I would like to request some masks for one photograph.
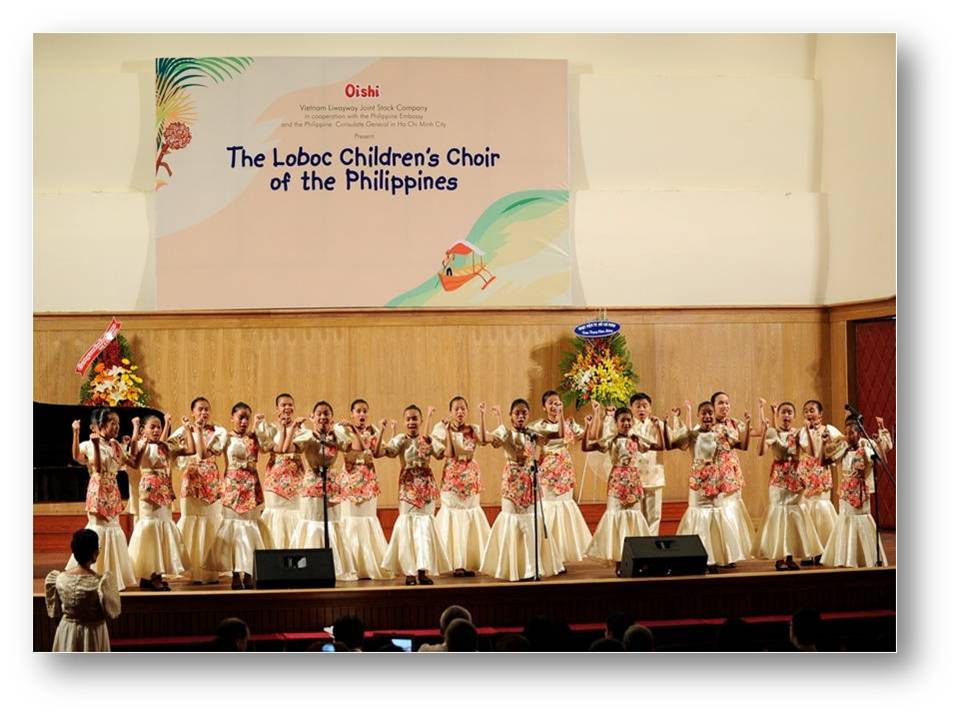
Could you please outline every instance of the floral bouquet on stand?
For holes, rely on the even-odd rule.
[[[86,379],[80,389],[80,400],[83,405],[104,406],[148,406],[149,395],[143,385],[143,378],[136,373],[140,367],[132,363],[132,354],[128,341],[118,333],[106,346],[91,366]]]
[[[560,389],[564,402],[579,408],[595,399],[603,406],[627,406],[635,387],[636,375],[633,371],[625,339],[619,332],[609,336],[594,338],[584,338],[579,335],[573,341],[572,349],[563,355],[560,366],[562,377]]]

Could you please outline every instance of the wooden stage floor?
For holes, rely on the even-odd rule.
[[[747,560],[716,575],[623,579],[615,576],[613,568],[589,561],[569,565],[568,573],[536,582],[511,583],[480,575],[473,578],[436,577],[434,586],[405,586],[403,580],[339,582],[335,588],[294,590],[231,590],[228,576],[215,585],[194,586],[180,580],[171,580],[172,591],[162,593],[132,589],[122,592],[123,615],[109,626],[112,638],[211,635],[218,621],[230,615],[244,619],[255,633],[303,633],[320,631],[342,614],[357,613],[369,629],[435,629],[440,612],[453,603],[469,608],[477,625],[510,627],[523,625],[532,615],[546,613],[570,623],[603,623],[611,612],[624,609],[642,620],[712,619],[734,616],[788,615],[807,605],[826,611],[896,610],[896,533],[883,532],[882,539],[890,566],[885,568],[835,569],[819,566],[793,571],[774,572],[772,561]],[[68,556],[61,553],[37,553],[34,558],[34,648],[48,650],[55,627],[44,611],[43,577],[50,569],[62,569]]]

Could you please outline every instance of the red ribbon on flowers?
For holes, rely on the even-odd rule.
[[[76,365],[76,372],[83,375],[93,361],[107,346],[112,341],[116,338],[122,325],[114,316],[111,322],[99,338],[88,349]]]

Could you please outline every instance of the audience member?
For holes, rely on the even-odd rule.
[[[622,641],[626,630],[635,622],[633,617],[629,614],[625,612],[620,611],[609,614],[608,620],[604,637],[612,639]]]
[[[460,618],[456,618],[450,622],[445,632],[445,644],[447,652],[477,652],[478,636],[476,628],[467,620]]]
[[[592,643],[589,649],[590,652],[624,652],[624,647],[621,641],[606,637],[605,637],[597,640]]]
[[[462,619],[467,621],[473,623],[470,612],[464,607],[457,605],[451,605],[443,611],[440,617],[440,631],[442,636],[445,635],[447,629],[451,622],[456,619]],[[445,642],[438,644],[424,644],[419,648],[418,652],[441,652],[447,650]]]
[[[654,652],[654,638],[650,629],[645,626],[636,624],[631,626],[624,632],[623,643],[625,651],[632,652]]]
[[[720,627],[717,633],[715,645],[716,652],[740,652],[753,650],[749,636],[749,626],[742,618],[728,618]]]
[[[499,636],[494,646],[494,652],[527,652],[531,651],[531,644],[527,638],[520,634],[514,633]]]
[[[817,610],[810,608],[801,608],[792,617],[789,630],[789,639],[793,647],[798,651],[817,651],[817,644],[820,638],[821,626],[821,619],[820,614]]]
[[[250,633],[247,625],[242,619],[230,617],[225,619],[217,626],[211,651],[224,652],[246,652]]]
[[[361,652],[363,643],[365,629],[363,623],[359,617],[355,615],[346,615],[337,619],[333,625],[333,635],[335,642],[339,642],[346,646],[347,651],[357,652]]]
[[[530,643],[532,652],[562,652],[570,649],[570,627],[564,622],[555,620],[545,615],[536,615],[529,620],[523,631],[523,635]]]

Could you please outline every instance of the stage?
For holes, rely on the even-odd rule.
[[[613,568],[589,561],[569,565],[568,573],[534,582],[509,583],[480,575],[473,578],[437,577],[433,586],[405,586],[404,580],[340,582],[332,589],[278,590],[230,590],[230,577],[223,577],[218,585],[194,586],[179,580],[171,580],[171,592],[143,592],[135,588],[122,592],[122,616],[109,624],[111,639],[135,648],[138,640],[153,641],[155,647],[169,637],[168,649],[174,649],[193,635],[201,643],[223,618],[234,616],[246,621],[254,635],[268,635],[282,643],[285,635],[316,635],[346,612],[360,616],[368,630],[405,632],[436,629],[441,610],[454,603],[468,607],[477,626],[508,631],[522,627],[532,615],[547,614],[571,624],[602,624],[613,611],[622,610],[634,615],[639,622],[670,623],[717,620],[732,616],[769,620],[782,619],[802,607],[812,606],[825,613],[893,618],[896,607],[896,534],[886,530],[881,536],[891,566],[883,568],[835,569],[818,566],[795,571],[775,572],[772,561],[747,561],[713,575],[654,578],[616,578]],[[51,569],[63,569],[67,553],[34,552],[34,650],[49,650],[56,625],[45,614],[42,577]]]

